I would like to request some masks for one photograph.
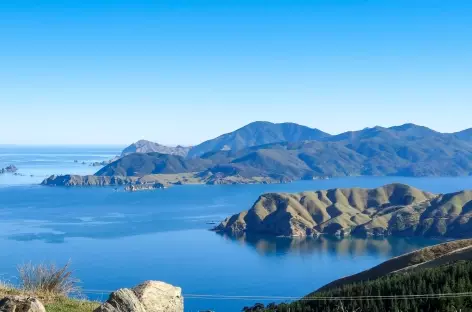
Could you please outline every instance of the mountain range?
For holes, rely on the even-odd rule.
[[[292,123],[275,124],[267,122],[254,122],[233,132],[226,134],[192,147],[169,147],[143,140],[132,144],[123,151],[122,157],[99,170],[95,176],[108,176],[141,177],[154,174],[195,174],[195,178],[212,183],[238,183],[242,181],[264,181],[264,183],[283,182],[304,179],[314,179],[347,176],[472,176],[472,129],[454,133],[441,133],[428,128],[412,124],[390,127],[376,127],[334,135]]]
[[[463,176],[472,174],[472,147],[471,130],[450,134],[437,132],[428,128],[411,124],[387,128],[380,127],[368,128],[358,131],[348,132],[333,136],[318,130],[290,123],[278,124],[263,122],[255,122],[233,132],[205,142],[189,149],[187,157],[175,153],[169,157],[156,154],[129,154],[99,171],[96,175],[141,175],[161,173],[175,173],[208,171],[214,174],[227,175],[239,175],[245,177],[263,176],[279,180],[293,180],[340,176],[382,175],[417,176]],[[151,149],[140,149],[147,152]]]
[[[423,126],[419,126],[411,123],[387,128],[378,126],[355,131],[349,131],[336,135],[332,135],[315,128],[312,128],[294,123],[274,123],[263,121],[256,121],[242,127],[234,131],[209,140],[192,147],[185,147],[181,146],[171,147],[144,140],[137,141],[129,146],[123,151],[122,156],[137,152],[142,153],[157,152],[167,154],[179,155],[190,158],[199,157],[209,152],[224,151],[236,151],[246,149],[252,147],[284,142],[289,143],[308,141],[337,142],[347,143],[375,139],[415,140],[440,137],[444,139],[448,138],[471,142],[472,140],[472,128],[460,132],[452,133],[441,133]]]

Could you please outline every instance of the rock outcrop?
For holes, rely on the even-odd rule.
[[[172,285],[157,281],[147,281],[131,289],[120,289],[112,293],[107,301],[95,310],[94,312],[183,312],[183,299],[181,291],[181,288],[172,286]]]
[[[465,191],[449,194],[431,194],[403,184],[392,184],[374,189],[365,189],[357,188],[297,193],[299,194],[274,193],[262,195],[249,211],[244,211],[226,219],[213,230],[234,235],[247,233],[277,236],[309,236],[323,234],[346,236],[351,234],[365,236],[425,236],[468,237],[472,236],[472,191]]]
[[[120,289],[112,293],[107,301],[98,308],[93,311],[95,312],[146,312],[146,311],[143,305],[139,300],[133,290],[124,288],[126,289]]]
[[[156,183],[148,184],[130,184],[125,187],[124,190],[127,191],[131,192],[148,190],[152,190],[165,188],[166,187],[162,184],[157,182]]]
[[[147,312],[155,311],[156,312],[178,312],[183,311],[183,299],[181,289],[166,283],[155,281],[148,281],[136,286],[133,290],[136,295],[145,308]]]
[[[0,300],[0,312],[46,312],[45,308],[41,302],[37,299],[33,297],[25,296],[8,296]]]

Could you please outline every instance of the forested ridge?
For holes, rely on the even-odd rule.
[[[433,268],[407,271],[403,273],[392,274],[370,281],[344,285],[339,287],[316,293],[302,300],[288,304],[271,304],[264,308],[261,303],[251,307],[245,307],[242,311],[249,312],[323,312],[346,311],[391,312],[410,311],[414,312],[427,311],[448,312],[463,311],[472,311],[472,296],[466,294],[441,298],[438,294],[456,294],[472,292],[472,261],[459,261],[454,263],[448,264]],[[426,295],[431,294],[430,298],[422,297],[405,299],[404,296],[419,295]],[[382,296],[381,298],[367,299],[355,298],[367,296]],[[386,296],[396,296],[400,298],[382,298]],[[349,297],[349,299],[338,300],[339,297]],[[324,298],[333,298],[328,300]]]

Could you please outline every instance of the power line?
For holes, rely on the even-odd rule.
[[[216,300],[226,300],[249,301],[328,301],[357,301],[380,300],[404,300],[427,299],[455,298],[462,297],[468,297],[472,296],[472,292],[464,292],[460,293],[448,293],[426,294],[414,294],[408,295],[404,294],[398,295],[359,296],[332,296],[324,297],[320,296],[306,297],[280,296],[267,296],[263,295],[257,296],[235,295],[203,294],[183,294],[182,296],[187,299]],[[109,294],[114,291],[102,290],[83,290],[82,292],[87,294]]]

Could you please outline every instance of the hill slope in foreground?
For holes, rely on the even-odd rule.
[[[245,311],[309,312],[320,311],[376,311],[380,312],[393,311],[472,311],[472,301],[469,296],[440,297],[434,294],[470,293],[472,286],[472,239],[449,242],[421,249],[389,260],[373,268],[354,275],[337,280],[323,287],[299,301],[290,304],[270,305],[264,309],[261,305],[245,309]],[[320,298],[332,298],[349,297],[351,300],[324,300]],[[369,300],[364,297],[371,296]]]
[[[472,233],[472,222],[468,222],[472,216],[472,191],[464,191],[447,194],[434,194],[422,191],[410,186],[401,184],[392,184],[374,189],[351,188],[347,189],[336,189],[292,194],[286,193],[271,193],[260,196],[250,210],[242,212],[226,219],[213,230],[233,235],[250,234],[260,234],[276,236],[308,236],[322,234],[345,236],[351,234],[365,236],[423,236],[436,237],[440,236],[453,237],[470,237]]]

